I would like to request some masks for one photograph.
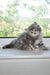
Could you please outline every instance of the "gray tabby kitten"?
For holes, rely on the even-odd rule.
[[[40,47],[42,50],[48,50],[47,46],[46,48],[42,40],[42,33],[41,28],[35,21],[33,24],[28,27],[25,31],[25,32],[20,35],[14,40],[9,44],[4,46],[3,49],[8,48],[15,48],[23,50],[39,50]]]

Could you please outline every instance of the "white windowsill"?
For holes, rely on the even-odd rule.
[[[27,58],[31,59],[29,58],[33,59],[31,58],[36,59],[34,58],[38,59],[36,58],[41,59],[43,58],[44,60],[45,58],[48,59],[46,58],[50,59],[50,50],[48,51],[41,51],[37,52],[31,51],[25,51],[14,49],[7,49],[3,50],[2,47],[3,46],[9,43],[14,39],[16,38],[0,38],[0,59],[10,59],[23,58],[21,59],[26,58],[27,60]],[[46,46],[50,48],[50,38],[43,38],[43,42],[44,42]]]

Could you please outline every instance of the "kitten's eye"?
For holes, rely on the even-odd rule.
[[[37,31],[37,29],[34,30]]]
[[[31,33],[33,33],[32,31]]]

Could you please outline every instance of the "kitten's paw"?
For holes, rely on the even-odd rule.
[[[42,46],[42,50],[48,50],[50,49],[44,46]]]
[[[33,50],[39,52],[39,51],[38,47],[37,49],[35,49]]]
[[[5,49],[6,47],[7,46],[3,46],[2,49]]]

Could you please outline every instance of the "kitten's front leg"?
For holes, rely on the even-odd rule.
[[[30,43],[29,46],[32,47],[30,48],[34,50],[34,48]]]
[[[44,44],[42,41],[37,45],[41,48],[39,49],[45,50],[49,50]]]
[[[38,49],[37,47],[30,44],[28,45],[30,46],[32,50],[37,51],[39,51],[39,47]]]
[[[37,51],[39,51],[39,47],[36,45],[34,50]]]

